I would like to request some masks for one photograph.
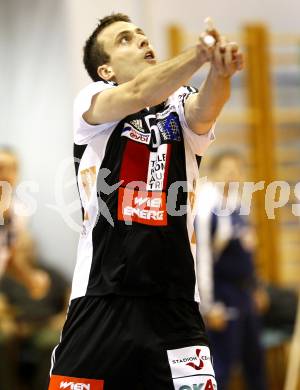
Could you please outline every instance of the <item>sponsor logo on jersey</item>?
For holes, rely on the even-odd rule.
[[[122,136],[124,136],[134,141],[139,142],[144,144],[148,144],[150,143],[151,135],[150,133],[147,134],[134,128],[134,127],[127,123],[125,123],[124,128],[122,134]]]
[[[131,121],[130,120],[130,124],[138,130],[143,133],[145,132],[145,129],[143,128],[143,124],[141,119],[135,119]]]
[[[90,384],[77,383],[71,382],[66,382],[62,381],[60,384],[60,388],[63,389],[80,390],[90,390]]]
[[[147,183],[147,191],[162,191],[164,183],[165,173],[167,158],[167,151],[168,145],[164,144],[159,146],[156,152],[150,152],[148,168]]]
[[[49,390],[58,390],[62,389],[71,390],[104,390],[104,381],[102,380],[89,379],[83,378],[69,377],[56,375],[52,375],[50,381]]]
[[[185,363],[185,365],[186,365],[192,368],[197,371],[203,369],[204,365],[204,362],[210,360],[210,356],[205,355],[201,354],[201,348],[196,348],[195,353],[195,355],[191,356],[185,356],[181,358],[171,360],[173,365]]]
[[[180,386],[178,390],[215,390],[218,388],[214,379],[209,379],[204,383],[194,383],[191,385],[186,385]]]
[[[118,218],[119,220],[136,222],[148,225],[161,226],[167,225],[166,195],[164,192],[155,192],[143,191],[120,187],[119,189],[118,208]]]
[[[92,167],[87,168],[80,171],[80,175],[81,177],[82,183],[86,196],[88,200],[90,199],[92,190],[96,182],[96,166],[92,166]]]
[[[161,136],[162,142],[179,141],[181,140],[180,127],[181,127],[177,112],[171,112],[167,117],[158,121],[157,125],[159,129]]]
[[[172,350],[168,350],[167,352],[175,390],[215,390],[216,388],[213,368],[211,362],[210,352],[208,346],[193,346]]]
[[[181,141],[181,124],[178,115],[174,106],[169,106],[162,112],[154,114],[149,114],[144,116],[144,122],[140,119],[134,119],[124,123],[124,126],[122,131],[122,135],[134,141],[149,145],[153,148],[155,148],[164,143],[170,143],[174,141]]]
[[[203,356],[200,358],[201,349],[196,349],[196,354],[198,359],[198,363],[196,364],[192,362],[186,363],[186,365],[191,367],[196,370],[200,370],[204,367],[204,363],[203,360],[209,360],[209,357],[205,356]]]
[[[90,200],[93,188],[95,186],[96,180],[96,166],[92,166],[92,167],[87,168],[80,171],[80,175],[82,183],[82,188],[83,188],[86,199],[88,201]],[[84,209],[84,220],[89,220],[89,216],[88,212]]]

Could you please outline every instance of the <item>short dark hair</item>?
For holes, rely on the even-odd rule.
[[[244,158],[243,156],[238,150],[234,149],[226,149],[228,150],[224,150],[218,153],[212,157],[209,165],[209,169],[212,171],[213,171],[218,168],[223,159],[227,158],[231,158],[242,163],[244,163]]]
[[[108,62],[110,59],[109,55],[105,51],[103,45],[97,42],[97,38],[100,32],[107,27],[112,24],[121,21],[131,23],[131,19],[127,15],[120,13],[114,13],[101,19],[100,18],[98,25],[87,40],[84,47],[84,54],[83,59],[84,65],[89,75],[93,81],[98,81],[103,79],[98,75],[97,70],[98,67]]]

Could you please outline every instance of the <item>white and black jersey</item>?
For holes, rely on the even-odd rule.
[[[140,296],[159,295],[170,298],[181,298],[198,301],[198,291],[195,274],[195,261],[194,206],[198,183],[200,161],[204,151],[214,138],[213,129],[204,135],[198,135],[188,128],[184,113],[184,104],[189,95],[197,91],[192,87],[182,87],[169,97],[167,101],[154,107],[146,108],[119,121],[92,126],[85,122],[82,116],[90,107],[92,96],[106,89],[116,87],[113,83],[99,81],[89,85],[81,91],[75,101],[74,110],[74,152],[77,181],[82,206],[83,224],[79,242],[76,266],[73,281],[71,299],[86,296],[101,296],[111,294],[127,296]]]

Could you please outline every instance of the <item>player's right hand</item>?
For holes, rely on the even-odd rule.
[[[214,37],[206,32],[203,32],[200,36],[198,42],[196,46],[200,62],[203,63],[207,62],[211,62],[213,59],[214,48],[216,43],[214,43],[211,45],[208,44],[210,40],[214,39]]]
[[[198,52],[201,59],[203,63],[205,62],[209,62],[213,60],[213,55],[216,45],[220,42],[221,36],[219,32],[214,26],[212,21],[209,17],[205,19],[206,28],[205,31],[200,34],[199,41],[197,45]]]

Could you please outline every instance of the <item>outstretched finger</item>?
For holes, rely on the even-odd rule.
[[[223,57],[221,51],[220,43],[217,43],[213,54],[213,62],[216,69],[220,75],[223,71]]]
[[[233,53],[238,52],[239,48],[239,45],[235,42],[229,42],[230,46],[231,46],[231,50]]]
[[[228,43],[227,44],[225,47],[224,59],[224,63],[225,67],[229,68],[232,64],[236,57],[238,49],[238,45],[236,43],[232,42]]]
[[[237,53],[234,59],[235,67],[236,65],[237,70],[242,70],[244,67],[244,58],[242,54],[243,53]]]
[[[207,34],[212,36],[216,41],[217,42],[219,42],[221,37],[220,33],[218,31],[214,25],[214,24],[211,18],[209,17],[207,17],[204,21],[204,22],[206,25],[206,30],[205,30]]]

